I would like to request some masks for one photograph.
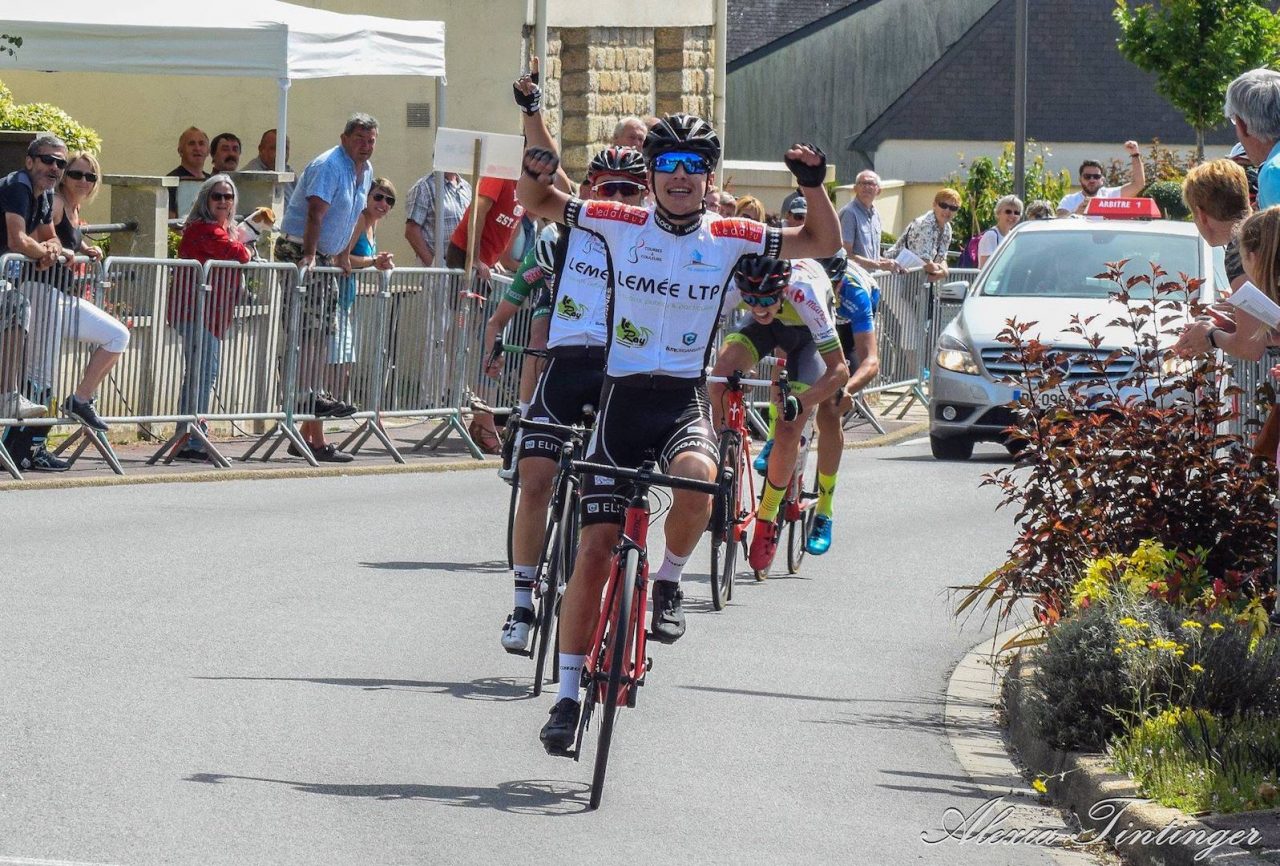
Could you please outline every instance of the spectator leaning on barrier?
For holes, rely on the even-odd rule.
[[[257,156],[245,163],[241,170],[248,171],[276,171],[276,147],[277,135],[276,130],[272,128],[264,132],[260,138],[258,146]],[[296,180],[283,184],[283,202],[286,206],[296,185]],[[286,143],[286,159],[285,170],[291,173],[295,170],[288,164],[289,148],[289,142],[287,138]]]
[[[1006,195],[998,200],[995,206],[996,224],[981,235],[978,248],[978,266],[982,267],[1020,220],[1023,212],[1023,201],[1014,195]]]
[[[405,238],[423,266],[437,266],[435,244],[435,214],[438,201],[441,208],[442,236],[447,244],[472,201],[472,190],[470,184],[456,173],[446,172],[440,174],[430,173],[419,179],[408,191],[406,209]]]
[[[1224,247],[1224,266],[1232,289],[1238,288],[1245,280],[1244,269],[1239,249],[1238,231],[1240,226],[1250,215],[1249,192],[1247,176],[1241,167],[1230,159],[1218,159],[1193,167],[1184,180],[1181,192],[1200,234],[1210,245]]]
[[[241,140],[231,132],[223,132],[214,137],[210,145],[212,169],[213,173],[230,173],[238,170],[242,149]]]
[[[373,267],[382,270],[390,270],[395,266],[390,252],[377,252],[376,231],[378,222],[389,213],[396,201],[396,189],[389,179],[380,177],[375,179],[368,195],[366,205],[356,223],[348,248],[340,264],[345,271]],[[330,336],[328,351],[328,390],[341,401],[348,402],[352,367],[357,358],[356,329],[354,310],[358,289],[357,278],[353,275],[344,278],[338,302],[335,329]]]
[[[24,169],[11,173],[0,180],[0,238],[4,241],[0,253],[15,253],[36,260],[40,271],[52,267],[62,249],[52,226],[52,192],[65,165],[66,149],[61,140],[43,135],[29,146]],[[26,347],[31,323],[30,301],[9,279],[8,273],[2,275],[4,291],[0,296],[0,385],[0,417],[24,419],[44,416],[48,409],[40,402],[33,402],[20,392],[25,388]],[[33,428],[7,429],[6,444],[16,460],[23,460],[30,448]]]
[[[481,280],[489,281],[493,267],[499,263],[519,225],[524,209],[516,199],[516,180],[482,176],[478,184],[477,195],[471,206],[476,208],[477,238],[468,238],[471,221],[470,207],[464,214],[450,240],[446,253],[447,267],[458,269],[465,268],[469,247],[473,254],[474,268]],[[514,271],[518,266],[518,262],[503,262],[504,267]]]
[[[1224,109],[1225,115],[1234,125],[1238,141],[1243,147],[1251,163],[1258,167],[1257,208],[1263,209],[1280,204],[1280,72],[1263,68],[1248,71],[1234,79],[1227,88]]]
[[[955,189],[945,188],[935,194],[931,210],[913,220],[886,254],[886,258],[893,259],[904,249],[909,250],[924,261],[923,269],[932,283],[945,278],[948,272],[947,261],[947,252],[951,245],[953,228],[950,223],[960,208],[960,195]]]
[[[373,167],[370,161],[376,145],[378,122],[366,113],[353,114],[345,125],[339,144],[313,159],[304,170],[294,194],[290,199],[275,250],[277,260],[295,263],[304,268],[341,264],[335,260],[346,252],[373,183]],[[319,388],[327,339],[335,330],[339,289],[333,279],[325,277],[310,282],[306,302],[300,320],[299,386],[310,389],[309,399],[316,419],[301,423],[301,433],[316,460],[324,462],[349,462],[352,458],[325,442],[322,417],[348,417],[358,408],[343,402]],[[289,453],[300,456],[291,444]]]
[[[168,213],[169,219],[177,219],[179,213],[187,213],[199,188],[198,182],[203,182],[208,176],[203,169],[209,154],[209,138],[203,131],[193,126],[184,131],[180,137],[177,149],[180,159],[180,165],[166,174],[180,179],[178,187],[169,189],[169,204]]]
[[[1136,141],[1131,140],[1124,143],[1124,147],[1129,153],[1131,165],[1131,180],[1122,186],[1110,187],[1103,186],[1104,176],[1102,164],[1094,160],[1086,160],[1081,164],[1078,175],[1081,190],[1066,194],[1056,207],[1058,216],[1082,215],[1087,207],[1089,200],[1095,197],[1108,198],[1137,196],[1146,185],[1145,170],[1140,153],[1140,149]]]
[[[898,270],[896,263],[891,259],[881,255],[882,224],[880,215],[875,206],[875,202],[881,191],[881,181],[875,171],[865,170],[856,175],[853,199],[839,211],[843,244],[850,259],[861,267],[870,270]]]
[[[211,272],[210,293],[204,297],[203,314],[197,317],[200,306],[197,289],[190,271],[176,272],[169,289],[165,320],[181,337],[184,363],[178,406],[178,414],[199,416],[207,413],[220,368],[222,342],[234,322],[234,308],[240,302],[243,289],[243,273],[236,268],[216,268]],[[238,191],[228,174],[219,173],[206,180],[201,186],[185,220],[178,252],[180,258],[202,262],[215,261],[248,263],[253,257],[257,234],[275,221],[267,209],[260,209],[239,226],[234,225]],[[203,461],[209,459],[204,444],[198,437],[188,437],[182,447],[173,454],[174,459]],[[207,425],[201,420],[201,431],[207,430]]]

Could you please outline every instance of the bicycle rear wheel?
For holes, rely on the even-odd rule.
[[[721,462],[718,476],[721,480],[721,491],[716,495],[713,508],[710,582],[714,610],[722,610],[732,597],[738,545],[734,541],[738,522],[742,485],[746,483],[744,454],[740,437],[735,431],[727,430],[721,437]]]
[[[602,708],[589,804],[591,809],[598,808],[603,791],[613,731],[619,704],[622,699],[623,679],[628,676],[628,651],[633,643],[632,622],[632,610],[635,598],[635,588],[640,566],[640,552],[632,547],[626,551],[621,585],[617,589],[611,617],[601,651],[601,661],[606,662],[607,683]]]

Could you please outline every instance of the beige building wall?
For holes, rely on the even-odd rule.
[[[555,133],[564,128],[565,165],[580,172],[591,153],[606,145],[616,121],[627,114],[680,110],[712,113],[714,0],[640,0],[625,4],[579,0],[548,0],[549,54],[545,64],[548,113]],[[211,137],[228,130],[242,138],[246,161],[254,156],[261,132],[276,125],[278,89],[274,80],[7,71],[0,64],[0,76],[20,102],[52,102],[103,135],[102,165],[107,174],[162,175],[178,165],[177,138],[188,126],[197,125]],[[404,201],[411,184],[429,170],[439,109],[434,78],[353,76],[293,82],[289,95],[290,164],[300,171],[313,157],[336,144],[344,121],[354,110],[370,113],[380,121],[380,135],[373,161],[377,174],[391,178],[400,195],[395,211],[384,221],[377,240],[403,264],[413,264],[412,253],[403,238]],[[518,134],[520,119],[512,103],[510,83],[525,64],[533,40],[535,0],[293,0],[301,5],[341,12],[445,22],[447,79],[445,126]],[[407,119],[410,104],[429,104],[432,126],[410,129]],[[85,213],[89,221],[107,221],[110,195],[107,189]]]

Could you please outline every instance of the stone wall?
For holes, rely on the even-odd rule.
[[[560,139],[564,166],[571,177],[582,178],[591,155],[610,144],[616,122],[629,115],[642,116],[687,110],[711,119],[714,57],[711,26],[663,28],[551,28],[548,32],[547,58],[542,62],[547,123]],[[533,33],[527,33],[528,50],[533,51]]]

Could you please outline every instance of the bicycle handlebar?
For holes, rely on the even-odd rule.
[[[769,387],[774,384],[771,380],[757,379],[746,379],[739,376],[717,376],[711,375],[706,378],[706,382],[721,383],[730,385],[731,390],[739,390],[745,387]]]
[[[719,484],[660,473],[651,468],[652,464],[647,464],[639,469],[635,469],[575,460],[572,464],[573,471],[610,477],[619,480],[636,480],[647,486],[658,486],[695,491],[714,495],[719,492]]]

